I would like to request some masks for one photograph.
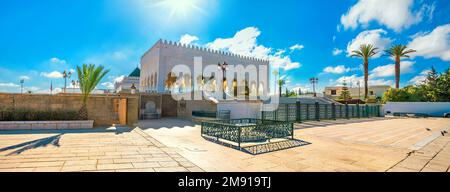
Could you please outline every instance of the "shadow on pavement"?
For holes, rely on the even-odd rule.
[[[52,136],[23,143],[7,147],[0,149],[0,152],[17,149],[17,150],[14,151],[6,155],[8,156],[12,155],[16,155],[20,154],[25,151],[41,147],[45,147],[48,145],[52,145],[57,147],[61,146],[59,144],[60,139],[63,134],[57,134],[59,135]]]

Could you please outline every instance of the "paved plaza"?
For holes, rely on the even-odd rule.
[[[330,121],[310,122],[295,125],[295,138],[309,142],[312,144],[258,155],[252,155],[208,141],[200,136],[200,126],[189,121],[178,119],[166,119],[142,121],[139,128],[108,128],[89,130],[46,131],[0,131],[0,172],[13,171],[25,172],[56,171],[93,171],[110,172],[133,171],[155,172],[188,171],[200,172],[207,171],[306,171],[375,171],[379,172],[412,171],[431,171],[448,172],[450,164],[450,135],[442,136],[440,131],[450,129],[450,120],[441,118],[379,118],[375,119],[361,119]]]
[[[414,151],[418,154],[423,150],[438,144],[423,162],[432,160],[434,155],[440,152],[436,157],[445,162],[443,166],[448,168],[438,170],[447,171],[450,164],[450,157],[446,151],[450,150],[449,140],[450,136],[442,137],[439,131],[450,128],[450,119],[436,118],[417,119],[411,118],[399,118],[393,119],[379,118],[377,119],[361,119],[330,121],[310,122],[296,125],[295,138],[309,142],[312,144],[290,149],[257,155],[256,156],[204,140],[200,135],[200,126],[178,119],[170,119],[141,122],[142,129],[151,136],[168,146],[176,148],[179,153],[206,171],[374,171],[381,172],[399,170],[392,167],[400,166],[399,162],[405,161],[409,154]],[[429,169],[421,169],[415,171],[432,171]],[[422,162],[418,167],[425,166]]]
[[[136,172],[140,171],[149,172],[157,172],[202,171],[202,170],[178,154],[174,149],[167,147],[148,136],[139,129],[120,128],[114,129],[104,129],[69,131],[4,131],[0,132],[0,172],[14,171],[15,172],[36,172],[49,171],[53,172],[88,171],[115,172]]]

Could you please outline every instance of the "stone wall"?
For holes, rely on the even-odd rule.
[[[207,100],[189,100],[185,101],[183,100],[178,102],[178,108],[177,106],[178,111],[178,115],[176,115],[180,118],[188,119],[192,119],[192,111],[201,111],[216,112],[217,110],[217,104],[211,101]]]
[[[37,110],[70,110],[77,111],[81,108],[82,102],[82,98],[81,94],[60,94],[56,95],[36,94],[22,94],[0,93],[0,108],[11,108]],[[127,98],[127,124],[132,125],[138,122],[138,113],[139,99],[137,96],[129,95],[91,95],[87,104],[89,120],[94,120],[94,126],[106,126],[119,123],[118,114],[118,100]]]
[[[169,94],[164,94],[166,95],[162,95],[162,117],[177,117],[177,110],[178,102],[172,98],[173,97]]]

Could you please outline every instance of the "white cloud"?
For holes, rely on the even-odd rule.
[[[300,50],[304,48],[304,46],[299,44],[296,44],[290,47],[290,49],[291,51]]]
[[[64,60],[54,57],[55,58],[51,58],[50,61],[50,62],[58,64],[64,64],[68,63]]]
[[[303,95],[304,93],[312,91],[312,89],[310,85],[306,85],[302,86],[302,85],[297,84],[295,85],[291,88],[289,88],[289,90],[294,92],[298,93],[298,92],[300,89]]]
[[[249,27],[237,32],[234,37],[228,38],[218,38],[211,42],[205,45],[209,48],[217,50],[227,51],[236,54],[263,59],[269,60],[272,66],[276,68],[279,67],[285,70],[289,70],[299,68],[302,66],[299,62],[293,62],[290,57],[290,56],[286,54],[285,50],[278,50],[274,53],[273,49],[257,44],[257,37],[262,33],[255,27]]]
[[[354,75],[348,76],[343,76],[339,78],[335,81],[336,84],[334,85],[341,85],[345,82],[348,84],[355,86],[356,86],[359,81],[361,83],[361,87],[364,87],[364,77],[362,76],[357,76],[355,73]],[[392,86],[393,82],[392,80],[386,80],[382,78],[376,78],[369,76],[368,86],[379,85],[387,85]]]
[[[400,31],[409,27],[414,24],[419,23],[425,17],[431,18],[435,7],[428,5],[424,5],[418,10],[413,10],[414,4],[414,0],[359,0],[356,4],[349,9],[349,11],[341,16],[341,23],[344,27],[346,29],[350,28],[354,29],[361,25],[366,28],[372,21],[376,21],[378,23],[396,31]]]
[[[395,64],[386,64],[388,65],[379,66],[375,68],[372,70],[370,75],[373,77],[387,77],[394,76],[395,74]],[[414,72],[413,65],[416,63],[412,61],[402,61],[400,64],[400,70],[401,74],[404,74]]]
[[[28,80],[32,79],[28,76],[23,75],[23,76],[18,77],[22,80],[22,79],[24,80]]]
[[[0,83],[0,87],[5,87],[9,88],[14,87],[19,87],[19,85],[12,83]]]
[[[125,75],[120,75],[122,76],[110,76],[107,78],[113,81],[105,82],[101,83],[100,85],[104,86],[109,89],[114,89],[114,86],[116,82],[121,82],[125,77]]]
[[[324,68],[323,72],[326,73],[340,74],[351,71],[352,70],[351,68],[347,68],[343,65],[339,65],[335,67],[329,66],[325,68]]]
[[[450,61],[450,24],[445,24],[447,25],[442,25],[435,28],[432,32],[418,33],[413,35],[413,39],[408,45],[408,47],[416,50],[418,52],[410,54],[413,56],[421,56],[425,58],[432,58],[434,57],[439,58],[445,61]]]
[[[343,51],[343,50],[336,48],[334,48],[332,52],[333,56],[335,56],[340,55]]]
[[[242,55],[255,57],[262,58],[266,58],[271,51],[271,49],[257,44],[257,38],[261,33],[257,28],[253,27],[249,27],[237,32],[232,38],[225,38],[227,39],[219,38],[215,39],[214,41],[207,44],[207,47],[217,50],[223,50]]]
[[[418,75],[412,78],[409,82],[415,85],[421,84],[425,81],[427,77],[429,72],[431,72],[431,70],[425,70],[423,71]]]
[[[42,76],[49,78],[62,78],[63,76],[63,74],[62,73],[57,71],[52,71],[54,72],[48,72],[50,73],[45,72],[42,72],[41,75]]]
[[[380,29],[377,29],[373,30],[367,30],[362,32],[358,34],[356,38],[349,42],[347,46],[347,53],[349,57],[351,55],[353,50],[358,50],[361,44],[371,44],[378,48],[379,53],[374,56],[374,58],[380,57],[381,56],[381,52],[387,48],[391,43],[392,41],[391,39],[387,37],[382,37],[388,33],[384,30]]]
[[[117,82],[121,82],[125,77],[125,75],[120,75],[122,76],[119,76],[114,79],[114,83]]]
[[[200,39],[196,36],[191,35],[187,34],[183,35],[180,39],[179,42],[183,44],[191,44],[191,43],[199,40]]]
[[[43,89],[35,88],[31,89],[26,89],[35,93],[44,94],[57,94],[62,92],[63,91],[62,88],[53,88],[53,90],[48,89]]]
[[[105,82],[100,84],[103,86],[104,86],[109,89],[114,89],[114,83],[109,82]]]

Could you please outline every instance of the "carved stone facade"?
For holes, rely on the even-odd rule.
[[[201,57],[203,70],[209,65],[218,65],[218,63],[226,63],[231,66],[241,65],[245,67],[252,65],[256,66],[257,79],[249,82],[252,87],[256,87],[259,78],[269,78],[269,61],[245,56],[238,55],[226,52],[208,49],[191,45],[186,45],[174,42],[160,40],[141,57],[141,63],[140,92],[155,93],[160,93],[169,92],[176,88],[185,90],[183,92],[192,91],[192,84],[206,81],[203,76],[194,77],[194,57]],[[192,75],[183,75],[180,77],[172,73],[172,69],[178,65],[184,65],[189,67]],[[260,76],[259,72],[261,68],[266,68],[264,75]],[[175,82],[178,80],[182,84],[180,87],[176,87]],[[233,85],[233,79],[231,79],[226,84]],[[214,79],[206,79],[208,80],[215,85]],[[259,84],[259,87],[268,86]]]

